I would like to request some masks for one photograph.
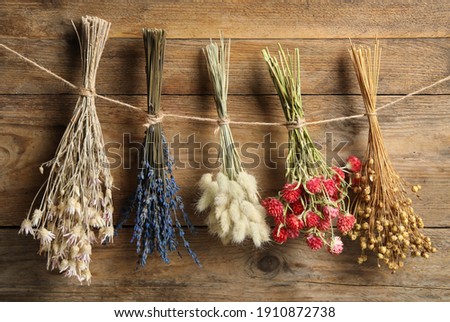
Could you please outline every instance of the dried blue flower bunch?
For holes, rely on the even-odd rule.
[[[180,212],[186,225],[192,232],[194,228],[185,211],[182,199],[178,193],[179,189],[172,172],[173,168],[173,160],[169,153],[169,149],[161,122],[160,105],[163,65],[166,34],[164,30],[154,29],[143,29],[143,34],[146,57],[146,65],[149,121],[144,142],[143,158],[138,176],[138,183],[137,190],[122,214],[122,218],[116,229],[120,229],[133,211],[136,215],[132,242],[136,242],[139,265],[145,266],[149,255],[157,251],[164,262],[169,263],[169,253],[177,250],[180,239],[196,264],[201,265],[197,256],[186,239],[184,230],[177,216],[177,212]]]

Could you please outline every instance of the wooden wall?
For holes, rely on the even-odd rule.
[[[414,201],[415,208],[424,218],[426,229],[439,251],[428,259],[408,259],[405,268],[394,275],[371,260],[363,266],[357,265],[358,246],[347,239],[345,253],[335,258],[324,252],[312,253],[300,239],[282,246],[268,245],[258,250],[250,245],[225,247],[207,233],[201,215],[195,213],[192,206],[198,195],[195,182],[209,169],[177,169],[176,175],[192,219],[198,227],[198,234],[189,238],[204,267],[196,267],[182,248],[182,259],[173,253],[171,265],[165,265],[155,255],[144,270],[136,271],[134,246],[129,243],[132,228],[126,227],[112,245],[95,247],[92,261],[93,282],[89,288],[45,270],[45,259],[37,255],[38,241],[17,234],[18,228],[36,192],[45,179],[38,171],[39,164],[51,159],[77,99],[71,89],[0,48],[0,300],[88,301],[214,301],[219,300],[282,301],[435,301],[450,300],[450,223],[449,202],[450,180],[450,82],[444,83],[384,111],[380,119],[391,158],[399,173],[412,183],[420,183],[423,188],[420,199]],[[450,74],[450,1],[358,1],[279,1],[257,0],[229,1],[92,1],[5,1],[0,2],[0,41],[76,84],[80,81],[80,66],[78,45],[70,20],[79,23],[82,14],[96,15],[113,23],[97,77],[97,92],[145,108],[144,53],[140,30],[144,27],[166,28],[168,33],[162,105],[165,112],[210,117],[216,116],[201,48],[221,30],[232,39],[229,108],[231,118],[250,121],[282,121],[282,112],[260,52],[266,46],[275,51],[277,41],[289,48],[299,47],[301,52],[304,101],[308,121],[363,112],[362,103],[347,49],[349,36],[356,42],[372,43],[375,36],[381,39],[383,49],[379,104],[386,103]],[[144,133],[143,120],[135,111],[98,100],[98,112],[107,142],[123,143],[123,133],[129,133],[132,142],[141,142]],[[330,143],[335,146],[342,141],[349,142],[339,153],[344,158],[351,153],[362,156],[366,143],[367,123],[364,118],[345,122],[309,127],[314,139],[324,146],[327,132],[332,134]],[[136,143],[125,142],[118,151],[127,161],[112,171],[118,190],[114,194],[117,211],[136,185]],[[183,141],[193,133],[201,144],[215,141],[214,125],[167,119],[164,125],[170,138],[178,133]],[[262,197],[273,195],[283,182],[283,159],[274,157],[277,170],[262,166],[248,170],[258,178]],[[286,140],[285,128],[274,128],[233,126],[236,142],[261,142],[268,132],[279,145]],[[203,157],[182,151],[180,161]],[[268,157],[262,150],[256,150],[261,157]]]

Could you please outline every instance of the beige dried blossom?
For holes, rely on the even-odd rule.
[[[197,205],[197,211],[204,211],[209,209],[209,213],[206,219],[207,224],[211,233],[218,236],[221,240],[223,244],[236,243],[241,243],[247,238],[251,238],[256,246],[260,247],[262,243],[269,241],[270,230],[265,220],[266,215],[265,210],[259,203],[258,196],[256,192],[256,182],[255,178],[243,170],[238,175],[237,181],[231,180],[221,172],[217,174],[217,180],[213,181],[211,173],[206,174],[202,176],[200,187],[202,195]]]
[[[199,186],[201,190],[201,196],[197,204],[197,210],[201,212],[210,210],[206,220],[210,233],[219,237],[223,244],[234,243],[241,243],[247,238],[251,238],[256,247],[260,247],[262,243],[269,241],[270,230],[265,220],[266,214],[265,210],[259,203],[256,179],[242,169],[241,160],[234,146],[234,140],[228,122],[227,103],[229,56],[229,43],[225,43],[222,37],[220,46],[213,42],[204,49],[210,78],[214,86],[215,101],[219,120],[219,132],[221,148],[220,154],[221,170],[214,181],[211,173],[204,174],[199,182]]]
[[[19,232],[19,234],[23,234],[27,235],[29,234],[33,236],[35,236],[35,231],[32,224],[31,220],[30,220],[27,218],[22,221],[21,226]]]
[[[47,254],[47,269],[57,269],[67,277],[76,277],[81,282],[90,283],[91,275],[89,268],[92,245],[97,240],[94,229],[101,228],[99,234],[102,243],[112,242],[114,232],[112,220],[113,207],[112,202],[112,178],[110,173],[108,159],[105,154],[103,137],[95,106],[95,80],[97,70],[111,24],[96,17],[87,16],[82,18],[82,26],[80,42],[83,72],[82,89],[70,121],[58,147],[54,158],[40,167],[42,173],[45,167],[50,168],[49,178],[42,188],[42,198],[38,206],[34,209],[39,193],[36,195],[26,219],[22,222],[19,233],[36,235],[41,242],[39,252]]]

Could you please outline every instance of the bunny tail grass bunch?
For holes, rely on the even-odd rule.
[[[265,210],[259,203],[259,196],[257,190],[257,183],[254,177],[243,170],[240,158],[235,148],[233,137],[228,123],[227,102],[230,46],[221,38],[220,46],[213,42],[204,48],[210,78],[213,84],[215,101],[219,120],[220,152],[221,169],[214,181],[212,174],[208,173],[204,174],[199,183],[201,191],[201,197],[196,205],[199,212],[209,211],[206,222],[212,235],[218,236],[225,245],[231,243],[240,244],[247,238],[251,238],[255,246],[259,247],[269,240],[270,230],[265,221]]]
[[[40,170],[42,174],[45,166],[50,168],[49,176],[34,199],[26,219],[22,223],[19,233],[30,234],[40,240],[39,253],[47,255],[47,269],[52,270],[56,269],[68,277],[77,277],[80,282],[90,283],[91,275],[89,267],[93,243],[100,241],[101,243],[112,242],[114,231],[113,226],[112,179],[109,168],[109,163],[105,154],[103,137],[95,106],[95,81],[100,59],[105,45],[110,27],[110,23],[99,18],[87,16],[82,18],[80,41],[82,64],[82,88],[71,119],[58,147],[54,158],[41,166]],[[41,190],[43,198],[38,202]],[[98,228],[98,235],[94,233]]]
[[[270,74],[280,99],[285,118],[288,131],[288,154],[286,162],[286,176],[287,182],[277,196],[266,198],[262,203],[269,215],[274,218],[275,226],[271,237],[280,244],[284,243],[290,238],[304,237],[308,246],[314,251],[326,247],[331,254],[340,254],[343,249],[343,243],[340,237],[336,235],[332,223],[336,221],[338,230],[344,234],[352,229],[356,219],[348,210],[347,197],[348,184],[345,180],[345,172],[352,172],[350,168],[328,167],[325,158],[316,147],[308,132],[307,128],[303,126],[304,118],[304,111],[302,106],[300,76],[300,59],[299,50],[295,49],[294,55],[287,53],[279,46],[278,56],[271,56],[268,49],[263,50],[264,59],[268,65]]]
[[[423,219],[414,212],[411,200],[408,196],[406,183],[393,168],[386,149],[376,113],[376,103],[380,64],[380,56],[381,50],[377,40],[374,50],[366,46],[351,45],[350,53],[357,77],[369,123],[368,145],[361,171],[354,174],[354,189],[356,196],[352,206],[357,216],[357,224],[350,233],[352,239],[359,238],[361,249],[361,256],[357,259],[360,264],[367,260],[366,250],[374,252],[378,259],[378,266],[384,262],[393,273],[404,265],[404,259],[409,255],[428,258],[429,254],[436,251],[431,242],[430,238],[423,235],[419,229],[424,227]],[[418,192],[420,186],[416,185],[412,187],[412,192]]]
[[[161,122],[160,102],[161,96],[163,67],[166,38],[166,30],[154,29],[143,29],[143,35],[146,59],[147,91],[147,102],[149,117],[146,134],[144,140],[143,157],[139,174],[137,188],[131,202],[122,214],[122,218],[118,228],[122,226],[128,218],[130,213],[134,211],[136,215],[132,242],[136,242],[139,265],[145,266],[149,255],[156,251],[165,263],[169,263],[169,253],[177,250],[179,243],[177,235],[195,262],[200,265],[197,255],[191,248],[181,224],[177,216],[177,211],[181,212],[184,221],[192,232],[193,227],[184,208],[184,204],[180,195],[178,186],[173,175],[173,160],[169,153],[169,148]]]

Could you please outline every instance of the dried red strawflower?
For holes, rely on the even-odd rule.
[[[317,227],[321,219],[318,214],[312,211],[308,211],[306,215],[306,224],[307,228],[310,228]]]
[[[301,194],[301,190],[298,184],[294,182],[295,183],[286,183],[283,188],[281,192],[281,194],[284,200],[289,203],[293,203],[297,201],[299,198]]]
[[[274,228],[272,232],[272,237],[274,241],[281,244],[287,241],[288,237],[288,232],[286,228],[278,226]]]
[[[352,172],[359,172],[361,169],[361,163],[360,159],[355,156],[352,155],[347,158],[346,168],[350,170]]]
[[[262,201],[263,206],[266,210],[268,215],[276,219],[281,219],[283,216],[283,205],[281,201],[275,198],[267,198]]]
[[[339,191],[338,192],[338,187],[336,183],[333,179],[326,179],[328,180],[323,180],[322,183],[325,189],[325,191],[332,200],[337,200]]]
[[[289,206],[295,215],[301,215],[303,213],[304,209],[304,207],[302,203],[301,199],[299,199],[293,203],[289,204]]]
[[[305,236],[309,247],[315,251],[325,246],[332,247],[331,243],[335,235],[332,220],[336,218],[340,210],[344,211],[348,205],[348,197],[347,190],[349,186],[345,179],[345,173],[342,168],[328,166],[324,157],[314,144],[306,127],[302,125],[304,113],[301,103],[299,64],[299,52],[295,50],[296,55],[292,56],[280,49],[278,57],[271,56],[267,50],[264,51],[264,58],[268,64],[270,73],[277,89],[287,124],[289,148],[286,163],[286,183],[275,198],[268,198],[263,201],[263,205],[275,220],[277,227],[273,233],[273,239],[279,243],[284,243],[288,238],[295,238],[299,236]],[[278,200],[282,205],[275,203],[274,199]]]
[[[338,217],[339,213],[339,209],[335,207],[329,206],[325,206],[323,207],[322,208],[322,214],[323,212],[324,216],[328,216],[332,218],[333,219]]]
[[[341,168],[334,166],[333,165],[332,169],[335,173],[333,176],[333,180],[337,183],[335,184],[340,184],[341,182],[341,181],[345,180],[345,175],[344,171]]]
[[[321,249],[323,245],[323,242],[321,238],[315,235],[308,235],[306,239],[307,241],[307,243],[311,250],[315,251]]]
[[[317,194],[321,192],[322,188],[322,182],[321,178],[317,177],[315,177],[306,182],[306,189],[312,194]]]
[[[298,238],[300,234],[300,230],[293,229],[289,229],[287,230],[288,236],[291,240],[292,239]]]
[[[320,220],[317,226],[317,228],[321,231],[326,231],[330,230],[331,226],[331,218],[328,216],[324,216],[324,218]]]
[[[339,236],[335,236],[331,241],[328,250],[331,254],[337,255],[343,252],[343,246],[344,245],[340,237]]]
[[[298,217],[290,213],[286,219],[286,224],[289,229],[298,230],[302,229],[304,225],[302,221],[297,218]]]
[[[340,232],[345,233],[349,232],[353,227],[355,225],[356,219],[352,214],[340,214],[338,217],[337,223],[337,227]]]

